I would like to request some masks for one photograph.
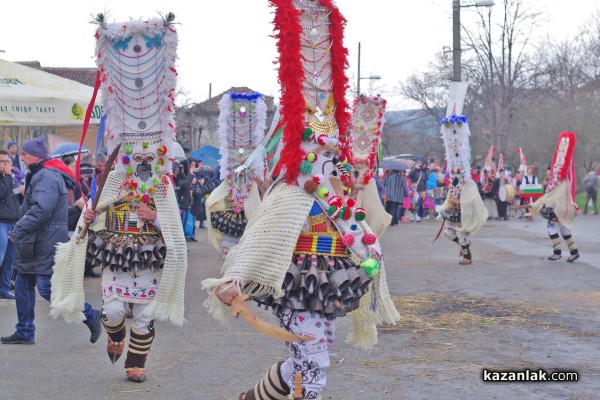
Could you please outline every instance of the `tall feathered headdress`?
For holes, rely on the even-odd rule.
[[[449,192],[452,197],[459,197],[463,184],[468,181],[472,180],[471,173],[470,160],[471,150],[469,142],[470,132],[466,116],[453,114],[441,120],[441,135],[445,146],[447,169],[450,179],[450,183]]]
[[[574,150],[576,143],[576,135],[572,132],[562,132],[559,136],[557,146],[553,158],[548,185],[546,189],[547,194],[565,180],[569,180],[572,187],[572,192],[574,197],[575,191],[576,178],[574,163]]]
[[[362,95],[355,99],[352,112],[351,129],[354,166],[356,181],[361,184],[366,185],[372,177],[377,164],[380,143],[384,120],[384,114],[387,101],[379,96],[370,97]]]
[[[261,158],[257,157],[249,167],[239,172],[235,171],[237,167],[244,164],[255,149],[265,134],[266,106],[263,95],[259,93],[234,92],[230,91],[223,96],[219,104],[220,111],[219,120],[219,131],[221,139],[220,153],[221,157],[220,161],[221,179],[228,181],[230,187],[229,192],[229,200],[232,204],[241,206],[247,197],[252,182],[262,174],[263,166]]]
[[[167,17],[144,20],[134,20],[122,23],[106,23],[100,20],[96,35],[96,60],[100,73],[103,106],[106,117],[107,138],[109,153],[120,143],[119,157],[115,169],[127,176],[123,189],[132,191],[135,200],[147,202],[153,196],[154,191],[171,172],[171,154],[176,132],[174,118],[175,106],[174,102],[177,74],[175,67],[176,53],[178,38],[172,23],[174,15],[170,12]]]
[[[347,50],[343,45],[344,28],[346,20],[331,0],[308,1],[284,0],[270,0],[270,4],[275,8],[274,27],[279,55],[279,68],[278,72],[282,95],[280,103],[281,123],[284,127],[283,139],[284,147],[281,153],[281,165],[285,170],[285,177],[288,183],[296,183],[301,171],[308,171],[302,164],[306,161],[307,151],[300,146],[312,140],[316,146],[327,144],[339,146],[346,159],[351,159],[347,136],[350,120],[345,92],[349,82],[344,71],[348,67]],[[307,101],[307,96],[314,96],[314,102]],[[322,34],[322,28],[327,28],[327,34]],[[309,25],[315,21],[319,21],[317,25]]]

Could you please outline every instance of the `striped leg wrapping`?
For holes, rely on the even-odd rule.
[[[125,318],[122,318],[118,323],[114,325],[110,325],[103,319],[101,319],[103,325],[108,336],[107,351],[109,358],[113,364],[120,358],[123,352],[124,346],[124,342],[126,335],[126,329],[124,324]]]
[[[242,398],[245,400],[289,400],[290,388],[284,381],[280,373],[280,367],[283,362],[280,362],[270,367],[265,376],[253,389],[248,390]]]
[[[101,320],[106,332],[110,339],[114,342],[119,342],[124,340],[126,336],[126,331],[124,323],[125,319],[126,318],[122,318],[118,323],[114,325],[109,325],[103,318]]]
[[[130,335],[130,339],[127,357],[125,363],[125,368],[144,368],[147,356],[149,352],[155,335],[155,331],[154,329],[147,334],[142,333],[139,330],[132,326]]]
[[[563,236],[563,238],[565,241],[565,242],[567,245],[571,255],[579,254],[578,253],[578,249],[574,239],[572,235],[565,235],[567,236]]]
[[[561,249],[560,242],[561,242],[560,238],[558,234],[551,234],[553,235],[549,235],[552,242],[552,245],[554,250],[554,254],[559,255],[561,255]]]

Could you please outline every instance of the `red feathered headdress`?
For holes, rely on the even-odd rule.
[[[275,7],[274,28],[279,54],[279,69],[278,74],[281,87],[281,121],[284,128],[283,139],[284,147],[281,153],[281,164],[286,168],[286,179],[289,184],[294,183],[298,179],[300,165],[305,156],[304,152],[300,147],[303,141],[302,137],[306,127],[304,121],[306,110],[305,101],[303,93],[303,82],[305,74],[302,62],[301,43],[302,28],[300,18],[302,13],[293,6],[292,0],[270,0],[271,7]],[[344,136],[348,133],[350,118],[345,93],[348,86],[348,80],[344,73],[348,65],[347,57],[348,51],[343,45],[344,26],[346,21],[331,0],[320,0],[320,4],[329,9],[331,48],[332,91],[335,104],[335,118],[340,136]],[[343,153],[348,160],[352,159],[347,140],[340,142]]]
[[[549,184],[547,190],[548,192],[556,187],[565,179],[569,179],[572,186],[572,192],[575,193],[575,183],[574,151],[576,143],[576,135],[572,132],[562,132],[559,136],[557,146],[554,153]]]

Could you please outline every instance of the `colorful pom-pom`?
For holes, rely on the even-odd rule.
[[[349,220],[352,214],[351,209],[347,207],[345,207],[344,210],[342,217],[343,220]]]
[[[344,204],[343,203],[342,199],[338,196],[333,196],[328,200],[328,204],[331,205],[335,206],[340,207]]]
[[[347,206],[350,207],[354,207],[356,205],[356,201],[354,199],[350,198],[346,201]]]
[[[334,218],[343,218],[344,214],[345,215],[347,208],[345,207],[340,207],[339,209],[339,213],[332,217]]]
[[[132,150],[131,146],[128,144],[124,146],[124,152],[128,154],[130,154]]]
[[[324,182],[325,181],[325,177],[324,175],[319,173],[320,174],[315,174],[313,175],[313,179],[316,183],[320,184]]]
[[[327,135],[323,134],[322,134],[318,136],[317,140],[320,145],[325,145],[329,143],[330,143],[330,139]]]
[[[167,151],[167,147],[165,145],[161,145],[157,150],[157,154],[161,155],[165,155]]]
[[[311,152],[306,155],[306,160],[311,163],[314,163],[317,159],[317,154],[313,152]]]
[[[350,234],[347,234],[342,237],[342,242],[346,247],[350,247],[354,244],[355,240],[354,236]]]
[[[147,188],[146,184],[142,184],[140,185],[140,189],[142,192],[146,192]]]
[[[130,158],[126,155],[125,154],[122,158],[122,163],[126,165],[130,163]]]
[[[377,239],[377,238],[374,234],[370,233],[365,233],[362,238],[362,242],[366,245],[371,245],[376,243]]]
[[[356,231],[358,229],[358,225],[354,224],[352,224],[350,229],[353,231]]]
[[[318,188],[318,184],[312,180],[308,180],[310,181],[306,181],[304,185],[304,189],[307,193],[312,194],[316,192]]]
[[[142,146],[144,149],[148,148],[149,144],[148,142],[144,142],[143,141]]]
[[[330,216],[332,216],[334,212],[337,212],[335,211],[339,209],[338,208],[334,206],[330,206],[327,210],[327,214]]]
[[[157,165],[154,167],[155,173],[159,174],[161,171],[161,166]]]
[[[312,173],[312,170],[313,168],[311,163],[307,161],[302,161],[299,170],[300,174],[304,175],[308,175]]]
[[[126,168],[126,174],[128,175],[132,175],[133,173],[133,169],[131,167],[127,167],[129,168]]]
[[[329,191],[327,188],[323,187],[323,188],[318,189],[317,194],[320,198],[325,199],[329,196]]]
[[[147,194],[144,194],[141,199],[143,202],[147,204],[148,203],[151,201],[151,197]]]
[[[360,267],[363,268],[369,277],[372,278],[378,274],[380,270],[380,266],[378,261],[376,259],[370,258],[360,264]]]
[[[341,210],[341,208],[340,207],[331,206],[329,209],[330,211],[332,207],[334,209],[332,213],[328,213],[332,219],[336,219],[339,217]]]
[[[153,178],[153,185],[156,186],[160,183],[160,180],[157,178]]]
[[[306,128],[302,135],[303,142],[304,141],[306,141],[310,140],[313,136],[313,132],[311,128]]]
[[[344,165],[348,173],[352,172],[353,168],[354,168],[352,164],[348,163],[347,163]]]
[[[156,188],[152,187],[148,189],[148,192],[151,196],[152,195],[155,193],[155,189]]]
[[[366,211],[362,208],[356,208],[355,213],[355,219],[360,222],[361,221],[363,221],[366,217]]]
[[[158,164],[160,165],[164,165],[166,162],[165,158],[162,157],[158,159]]]

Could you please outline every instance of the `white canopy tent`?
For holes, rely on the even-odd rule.
[[[85,113],[93,94],[93,88],[46,72],[15,63],[0,59],[0,126],[48,126],[71,125],[82,125],[85,117]],[[95,105],[90,123],[98,124],[101,116],[101,106]]]

